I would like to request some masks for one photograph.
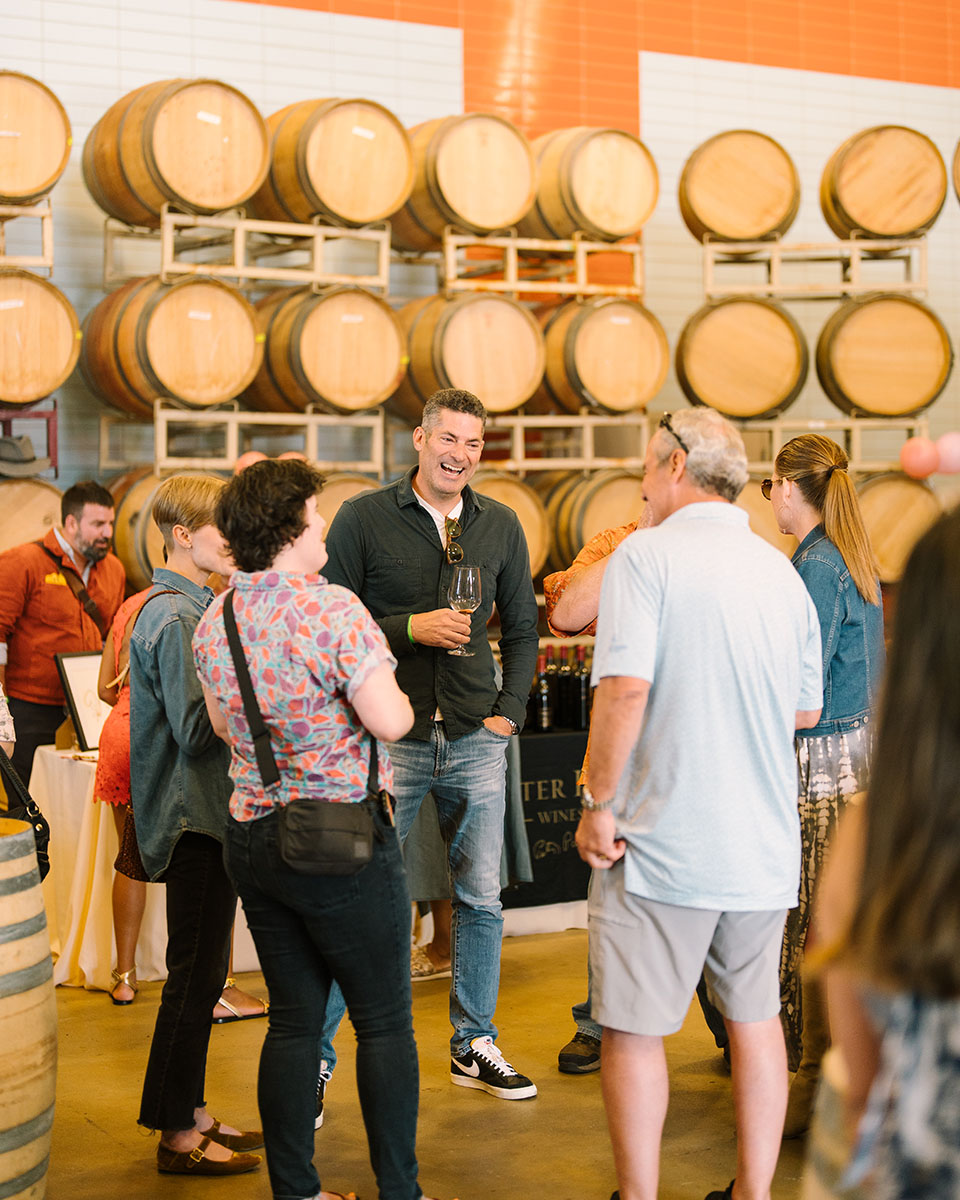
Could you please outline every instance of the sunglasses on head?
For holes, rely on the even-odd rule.
[[[446,543],[445,547],[446,561],[450,564],[456,564],[463,560],[464,554],[462,546],[454,540],[460,537],[462,533],[462,528],[457,518],[445,517]]]
[[[675,430],[671,422],[672,414],[666,412],[661,418],[659,424],[659,428],[665,429],[677,442],[682,450],[689,455],[689,449],[682,439]]]

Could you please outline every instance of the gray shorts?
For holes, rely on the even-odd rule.
[[[600,1025],[625,1032],[655,1036],[676,1033],[683,1024],[702,970],[705,976],[711,1000],[724,1016],[736,1022],[758,1022],[776,1017],[780,1009],[779,962],[786,911],[726,912],[679,907],[641,898],[624,891],[622,863],[606,871],[593,871],[589,899],[589,949],[592,984],[592,1016]]]

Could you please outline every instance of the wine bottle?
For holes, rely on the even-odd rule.
[[[574,696],[573,692],[574,674],[574,647],[569,647],[565,654],[561,654],[561,661],[557,674],[557,702],[555,714],[555,727],[559,729],[569,729],[574,727]]]
[[[573,674],[573,684],[572,688],[573,700],[572,724],[575,729],[585,730],[589,727],[592,697],[590,682],[590,672],[586,665],[586,652],[584,644],[579,644],[576,651],[576,664]]]
[[[541,654],[538,658],[536,719],[536,727],[539,732],[547,732],[553,729],[554,723],[554,709],[549,680],[547,673],[547,658]]]

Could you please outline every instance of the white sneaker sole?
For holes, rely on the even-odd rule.
[[[473,1077],[455,1073],[451,1071],[450,1079],[453,1084],[463,1087],[484,1091],[491,1095],[504,1100],[523,1100],[537,1097],[537,1088],[535,1084],[520,1088],[501,1088]]]

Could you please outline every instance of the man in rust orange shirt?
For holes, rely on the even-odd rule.
[[[0,553],[0,684],[5,690],[18,735],[12,761],[23,780],[28,782],[36,746],[52,742],[63,717],[64,696],[54,655],[60,653],[101,650],[104,635],[124,597],[125,573],[122,564],[110,551],[114,517],[113,497],[99,482],[87,481],[75,484],[64,493],[61,504],[62,525],[49,530],[41,542],[29,542]]]

